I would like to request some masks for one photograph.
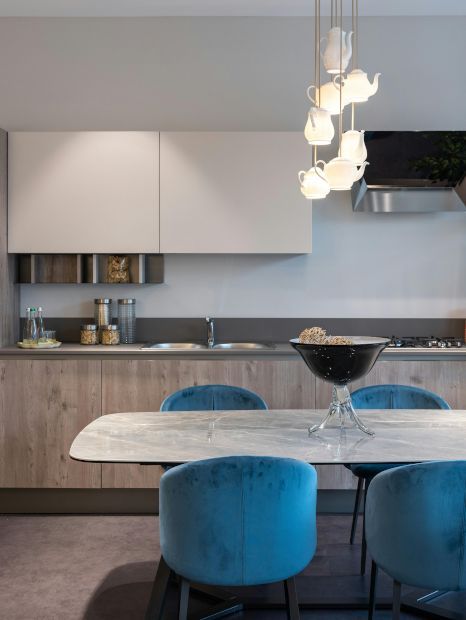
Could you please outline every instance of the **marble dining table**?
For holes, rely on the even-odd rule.
[[[466,459],[466,410],[360,410],[360,418],[375,432],[372,437],[354,429],[328,429],[310,434],[307,429],[322,420],[323,410],[301,410],[158,412],[128,412],[108,414],[95,419],[76,436],[70,449],[71,459],[88,462],[157,465],[173,465],[202,459],[233,455],[279,456],[299,459],[312,464],[395,463]],[[367,606],[367,581],[356,574],[340,582],[328,578],[316,579],[309,586],[309,577],[299,577],[296,582],[302,607],[360,608]],[[464,607],[465,601],[448,601],[449,609],[439,606],[439,593],[418,592],[403,598],[406,609],[425,612],[429,618],[463,618],[450,608]],[[161,557],[155,580],[146,619],[162,618],[164,602],[159,595],[169,572]],[[228,593],[221,593],[218,597],[214,611],[200,616],[205,619],[241,610],[247,604]],[[391,598],[378,598],[378,604],[389,608]],[[260,606],[276,607],[278,602],[270,600]],[[352,592],[351,597],[339,595],[346,589]],[[217,595],[210,590],[204,592],[211,599]]]
[[[364,422],[374,430],[374,437],[364,434],[355,429],[331,429],[309,434],[307,429],[322,418],[323,410],[267,410],[263,411],[137,412],[108,414],[94,420],[78,434],[71,446],[70,455],[73,459],[91,462],[158,464],[177,464],[201,459],[233,455],[277,456],[294,458],[314,464],[344,464],[374,462],[420,462],[430,460],[460,460],[466,458],[466,410],[363,410],[360,414]]]

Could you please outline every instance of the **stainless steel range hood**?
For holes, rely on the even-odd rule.
[[[367,160],[371,163],[367,168],[363,179],[353,185],[352,192],[353,211],[357,212],[390,213],[466,212],[466,132],[454,131],[416,132],[366,132],[365,136],[368,153]]]

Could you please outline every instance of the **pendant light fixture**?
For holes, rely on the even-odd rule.
[[[361,178],[367,165],[367,151],[364,141],[364,131],[358,131],[354,129],[355,113],[355,103],[364,102],[377,91],[380,73],[376,74],[371,85],[365,72],[358,68],[358,0],[352,0],[352,30],[348,32],[343,31],[343,0],[330,0],[331,6],[330,30],[327,37],[320,38],[320,0],[315,0],[315,83],[308,88],[307,94],[314,107],[310,108],[304,134],[309,144],[313,145],[312,166],[308,171],[302,171],[298,174],[303,195],[308,199],[324,198],[330,190],[342,191],[351,189],[353,183]],[[339,114],[339,142],[338,155],[326,163],[317,159],[317,145],[329,145],[334,135],[334,130],[330,115]],[[343,110],[347,104],[351,104],[351,129],[343,133]],[[332,80],[322,85],[320,81],[320,66],[321,58],[326,71],[333,76]],[[344,75],[351,58],[351,73]],[[325,50],[321,53],[320,46],[325,43]]]
[[[326,163],[324,167],[324,172],[329,183],[331,190],[338,191],[342,191],[351,189],[353,183],[362,177],[367,162],[364,162],[359,169],[353,160],[343,156],[342,149],[343,106],[342,102],[343,96],[343,87],[340,83],[339,92],[340,103],[339,126],[339,147],[338,156]],[[342,17],[342,0],[339,0],[339,4],[340,26],[339,30],[340,36],[340,77],[343,72],[343,40]]]
[[[334,128],[329,111],[320,106],[320,97],[322,90],[320,87],[320,49],[318,43],[320,36],[320,0],[315,0],[315,65],[316,99],[308,114],[308,120],[305,127],[304,134],[307,141],[312,145],[311,167],[308,171],[301,170],[298,175],[301,191],[306,199],[322,199],[326,197],[330,191],[330,188],[324,173],[323,168],[319,168],[319,164],[325,165],[325,161],[317,160],[317,146],[330,144],[334,136]]]
[[[355,34],[355,38],[352,62],[352,70],[347,79],[343,81],[343,85],[342,89],[346,94],[347,98],[351,99],[351,129],[342,134],[340,150],[342,156],[353,161],[357,165],[362,165],[365,161],[367,157],[367,151],[364,140],[364,130],[359,131],[355,130],[355,107],[358,97],[354,95],[355,91],[353,87],[348,80],[349,76],[354,75],[358,69],[354,69],[358,64],[358,45],[359,41],[358,30],[358,0],[352,0],[352,26]],[[376,74],[375,79],[378,86],[378,78],[380,74]],[[353,88],[353,95],[351,92],[351,88]]]
[[[369,80],[366,72],[358,67],[358,46],[359,40],[358,33],[359,17],[358,0],[352,0],[352,14],[353,30],[355,34],[354,50],[353,55],[352,70],[343,81],[346,101],[349,103],[356,103],[365,102],[377,92],[380,73],[375,74],[372,84]]]
[[[332,83],[321,86],[320,77],[320,0],[315,0],[315,27],[314,37],[315,41],[314,50],[314,70],[315,84],[310,86],[307,91],[308,97],[314,105],[309,109],[308,118],[305,128],[305,136],[309,144],[314,145],[327,145],[331,144],[335,133],[333,124],[331,118],[331,114],[334,114],[335,102],[331,100],[331,96],[337,92]],[[312,99],[311,92],[314,88],[316,97]]]

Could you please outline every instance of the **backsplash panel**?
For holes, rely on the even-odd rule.
[[[402,214],[377,214],[353,213],[348,192],[335,192],[330,198],[313,203],[313,254],[293,256],[267,255],[165,255],[165,283],[152,286],[108,285],[21,285],[21,310],[23,317],[26,305],[43,305],[46,315],[57,317],[80,317],[93,316],[93,297],[137,297],[136,313],[138,318],[211,316],[218,317],[295,317],[312,316],[332,318],[466,318],[466,213]]]

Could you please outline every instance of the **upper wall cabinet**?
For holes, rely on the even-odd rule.
[[[311,253],[311,203],[305,200],[299,190],[298,171],[310,166],[310,150],[301,133],[291,132],[169,132],[160,134],[160,167],[161,183],[160,206],[161,253]]]
[[[8,135],[9,216],[8,231],[8,250],[12,253],[159,253],[159,134],[155,132],[13,132]]]

